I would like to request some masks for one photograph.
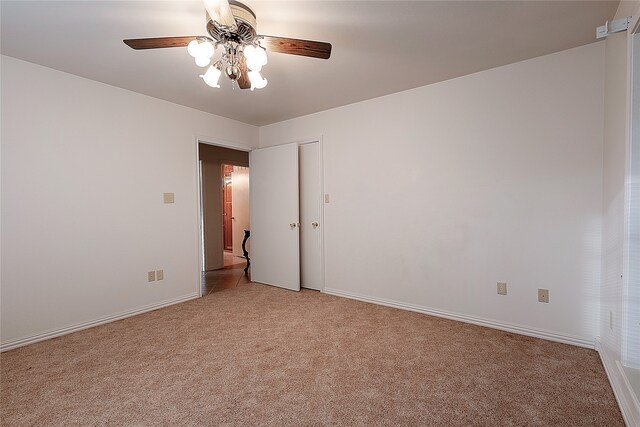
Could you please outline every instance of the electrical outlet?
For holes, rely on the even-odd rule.
[[[507,283],[505,282],[498,282],[497,285],[497,291],[498,295],[507,295]]]
[[[159,282],[160,281],[164,279],[164,275],[163,270],[157,270],[156,273],[156,278]]]
[[[155,271],[149,271],[148,274],[148,282],[152,282],[156,280],[156,275]]]
[[[538,289],[538,301],[544,303],[549,303],[549,290],[547,289]]]

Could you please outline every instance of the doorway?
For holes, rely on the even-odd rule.
[[[233,257],[240,257],[244,259],[244,250],[249,250],[250,242],[247,238],[245,242],[245,235],[250,226],[249,203],[249,168],[245,166],[222,164],[223,188],[223,245],[225,253],[225,265],[227,264],[227,260]],[[246,245],[243,250],[243,243]]]
[[[223,248],[225,252],[231,252],[233,249],[233,203],[232,192],[233,184],[232,179],[233,165],[223,164],[222,166],[223,188],[222,194],[223,196]]]
[[[199,188],[200,206],[201,277],[200,294],[205,295],[233,287],[249,281],[245,274],[246,261],[243,255],[242,242],[249,223],[249,185],[248,152],[202,143],[198,143],[198,149],[200,184]]]

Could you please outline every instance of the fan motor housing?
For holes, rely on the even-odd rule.
[[[237,27],[237,31],[230,31],[226,28],[217,25],[207,13],[207,30],[213,39],[220,42],[232,41],[241,44],[246,44],[250,43],[256,38],[257,32],[257,19],[255,13],[246,5],[238,1],[230,0],[229,3],[232,13],[236,19]]]

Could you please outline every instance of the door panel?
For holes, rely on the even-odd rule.
[[[320,223],[322,198],[321,194],[320,169],[320,161],[319,142],[299,145],[300,189],[300,247],[301,269],[301,286],[306,288],[322,290],[321,254],[321,227],[324,225]]]
[[[205,271],[220,269],[224,267],[223,258],[223,228],[222,221],[223,215],[221,173],[221,169],[218,162],[202,162],[202,194],[203,202],[202,206],[203,222],[203,226]]]
[[[250,225],[249,206],[249,167],[234,166],[232,174],[232,195],[233,205],[232,209],[233,213],[232,221],[233,233],[233,255],[243,257],[242,242],[244,238],[244,230],[249,230]],[[249,251],[250,240],[247,243],[247,248]]]
[[[250,151],[250,174],[251,190],[250,194],[251,254],[251,280],[258,282],[298,291],[300,290],[299,224],[298,144],[288,144],[279,146]]]
[[[233,165],[222,165],[223,185],[223,242],[224,250],[228,251],[232,250],[233,241],[232,237],[233,229],[232,219],[233,215],[232,206],[232,189],[233,185],[232,180],[232,176]]]

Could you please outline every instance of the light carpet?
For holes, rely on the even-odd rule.
[[[308,291],[297,293],[250,283],[195,300],[18,349],[1,354],[1,422],[3,426],[122,426],[181,426],[214,425],[315,426],[326,425],[381,426],[624,426],[621,415],[596,351]]]

